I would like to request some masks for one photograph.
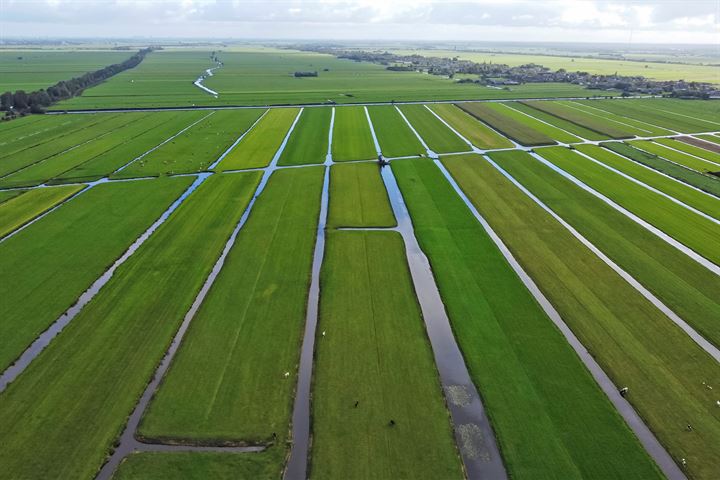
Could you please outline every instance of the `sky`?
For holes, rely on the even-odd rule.
[[[624,1],[602,0],[475,0],[453,1],[429,0],[178,0],[0,0],[0,39],[23,37],[57,38],[108,37],[120,38],[147,37],[269,39],[480,41],[650,43],[715,44],[720,49],[720,0],[646,0]]]

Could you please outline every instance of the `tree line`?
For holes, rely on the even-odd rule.
[[[63,80],[50,87],[28,93],[23,90],[18,90],[14,92],[6,91],[0,95],[0,110],[6,112],[6,119],[29,113],[43,113],[47,107],[54,103],[80,95],[85,89],[96,85],[108,78],[138,65],[153,48],[146,48],[139,51],[121,63],[114,64],[69,80]]]

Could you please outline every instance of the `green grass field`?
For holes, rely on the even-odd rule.
[[[636,119],[667,129],[684,133],[693,133],[715,131],[720,128],[718,124],[704,120],[701,116],[704,102],[679,100],[669,104],[664,102],[665,99],[623,99],[598,102],[594,101],[580,101],[579,103],[587,105],[619,115]],[[695,114],[674,114],[673,110],[684,107],[684,103],[696,110]],[[663,105],[660,109],[652,107],[655,105]]]
[[[108,184],[94,187],[32,225],[0,244],[0,293],[3,299],[0,303],[1,314],[0,331],[3,341],[0,345],[0,369],[4,370],[44,330],[75,302],[79,295],[89,287],[169,205],[190,183],[189,179],[173,179],[159,183]],[[52,187],[47,190],[55,190],[61,187]]]
[[[587,112],[575,107],[568,106],[558,102],[534,101],[522,102],[536,109],[581,126],[616,139],[629,138],[635,135],[643,134],[648,135],[645,131],[633,128]]]
[[[90,478],[96,473],[163,355],[174,333],[206,278],[248,201],[259,178],[258,172],[244,174],[219,176],[208,179],[142,247],[116,273],[103,289],[0,397],[4,408],[0,412],[0,422],[6,435],[11,435],[14,441],[0,452],[0,468],[7,476],[17,478],[36,478],[54,476],[68,478]],[[43,403],[34,400],[43,397]]]
[[[669,147],[673,149],[678,150],[714,163],[719,171],[720,169],[720,154],[703,148],[688,144],[684,142],[669,138],[656,139],[655,142]]]
[[[368,110],[373,124],[373,128],[377,137],[383,155],[387,157],[398,157],[425,154],[424,148],[415,135],[402,118],[394,106],[370,106]]]
[[[710,341],[716,345],[720,345],[720,326],[714,319],[720,317],[720,301],[714,293],[720,289],[720,278],[622,214],[530,157],[529,155],[516,154],[494,157],[498,164],[577,230]]]
[[[396,161],[392,166],[410,211],[421,246],[428,256],[456,336],[472,376],[482,396],[511,478],[619,478],[626,477],[653,478],[658,476],[653,465],[565,340],[537,304],[508,264],[495,245],[435,165],[426,160]],[[460,161],[444,160],[450,167],[479,162],[479,157],[462,157]]]
[[[647,169],[619,156],[608,150],[594,145],[577,145],[576,149],[581,152],[654,188],[690,206],[715,218],[720,220],[720,198],[712,197],[697,191],[683,184],[667,178],[654,171]]]
[[[0,185],[7,186],[27,186],[48,183],[57,183],[52,180],[102,155],[109,154],[117,147],[122,146],[143,134],[158,124],[159,119],[153,118],[154,115],[145,113],[138,117],[134,114],[130,116],[121,115],[117,117],[118,122],[112,121],[112,125],[106,125],[109,129],[98,133],[96,138],[77,147],[29,166],[1,180]]]
[[[81,181],[92,181],[108,176],[120,168],[159,145],[163,142],[177,134],[194,123],[201,120],[208,113],[198,111],[196,112],[158,112],[149,117],[142,125],[148,127],[146,131],[139,130],[139,134],[130,140],[125,138],[111,149],[55,177],[54,182]]]
[[[410,123],[431,150],[437,153],[464,152],[470,150],[470,146],[461,139],[422,105],[404,105],[399,108]]]
[[[54,188],[33,189],[18,197],[13,198],[0,204],[0,237],[3,237],[30,221],[64,200],[81,190],[84,186],[74,185]]]
[[[639,120],[615,114],[596,107],[592,104],[581,103],[578,101],[562,101],[557,103],[585,112],[620,128],[629,128],[636,135],[641,136],[648,136],[671,135],[673,131]]]
[[[688,155],[684,153],[667,148],[663,145],[653,141],[640,140],[628,142],[628,144],[633,147],[641,150],[649,154],[654,155],[678,164],[700,173],[706,173],[710,171],[715,171],[720,169],[720,167],[716,167],[713,163]]]
[[[85,73],[97,70],[109,65],[122,62],[131,56],[136,51],[85,51],[68,49],[64,50],[30,50],[21,49],[17,50],[0,50],[0,92],[22,90],[29,92],[46,88],[62,80],[69,80],[74,77],[78,77]]]
[[[285,137],[293,122],[299,113],[299,109],[270,109],[217,166],[217,170],[228,170],[265,167],[270,163]]]
[[[318,164],[324,162],[328,151],[330,121],[332,113],[330,108],[305,108],[296,125],[278,161],[278,165],[289,165]]]
[[[592,140],[605,140],[609,138],[605,135],[598,133],[576,124],[533,108],[521,102],[513,101],[515,102],[506,102],[505,105],[521,112],[523,112],[535,118],[551,124],[583,139]]]
[[[136,68],[120,73],[103,83],[84,92],[82,96],[59,103],[53,109],[91,109],[111,107],[150,107],[203,105],[208,106],[231,105],[277,105],[332,102],[340,104],[374,102],[420,100],[453,100],[513,98],[582,97],[608,94],[601,91],[591,91],[577,85],[558,83],[527,84],[500,90],[472,84],[461,84],[443,77],[412,72],[397,72],[386,70],[384,66],[365,62],[357,62],[328,55],[294,50],[257,47],[235,52],[225,50],[217,53],[225,65],[204,81],[205,86],[220,93],[217,99],[191,84],[206,69],[214,66],[209,54],[217,48],[204,49],[186,50],[169,48],[151,53]],[[295,78],[294,71],[318,71],[318,77]]]
[[[720,455],[713,446],[715,437],[720,438],[720,413],[715,403],[716,394],[701,383],[720,374],[720,366],[677,327],[638,293],[633,292],[621,278],[491,166],[476,157],[455,157],[444,162],[478,210],[488,221],[526,271],[535,281],[565,321],[618,387],[629,386],[629,400],[676,461],[686,457],[688,476],[700,479],[713,478],[720,464]],[[585,428],[584,432],[592,437],[592,449],[598,446],[595,428]],[[519,153],[499,153],[489,155],[493,158],[511,158]],[[687,424],[696,425],[702,434],[685,431]],[[624,474],[622,478],[644,478],[646,474]],[[635,463],[623,462],[625,468]]]
[[[0,129],[0,158],[5,159],[22,151],[49,142],[56,140],[86,123],[92,123],[95,117],[91,115],[84,116],[78,115],[57,116],[43,115],[29,115],[10,122],[5,122],[0,125],[7,128]],[[1,164],[6,160],[0,160]]]
[[[508,148],[512,147],[512,143],[485,125],[479,122],[473,117],[462,110],[455,105],[449,104],[432,104],[428,106],[440,116],[462,135],[473,143],[477,147],[481,149],[493,149]]]
[[[332,227],[391,227],[397,225],[389,203],[387,193],[381,178],[378,165],[374,163],[356,163],[358,164],[335,165],[331,167],[330,186],[329,194],[331,199],[329,203],[328,225]]]
[[[318,337],[313,384],[313,451],[309,474],[316,479],[411,478],[444,479],[463,477],[434,361],[406,262],[403,242],[399,234],[388,232],[333,232],[329,234],[321,282],[322,292],[318,330],[327,333]],[[392,288],[376,288],[380,284]]]
[[[84,121],[72,124],[58,132],[58,137],[37,145],[29,145],[25,148],[15,152],[0,160],[0,178],[5,179],[10,175],[32,165],[94,140],[99,136],[113,129],[119,124],[125,123],[129,119],[133,119],[137,114],[126,117],[116,114],[96,114],[83,117]]]
[[[458,106],[473,116],[486,123],[504,135],[523,145],[529,146],[552,145],[557,143],[545,134],[534,130],[525,123],[521,123],[509,117],[506,113],[508,110],[500,106],[493,106],[489,104],[471,103],[460,103]]]
[[[232,110],[218,111],[190,129],[180,136],[114,175],[114,177],[123,178],[195,172],[205,170],[213,163],[262,115],[262,109],[251,109],[249,110]]]
[[[265,452],[244,454],[232,454],[216,452],[194,452],[178,453],[148,452],[132,454],[120,465],[117,472],[112,478],[116,480],[156,480],[160,478],[171,478],[179,480],[203,480],[210,478],[219,480],[242,479],[265,480],[276,480],[280,476],[283,461],[282,450],[278,448],[273,448]]]
[[[556,141],[566,143],[580,142],[580,138],[557,127],[542,122],[512,108],[513,105],[522,103],[514,102],[512,104],[504,103],[498,103],[487,107],[492,108],[521,124],[524,124],[536,131],[546,135]]]
[[[292,409],[292,397],[296,382],[295,374],[303,332],[313,250],[315,242],[324,169],[285,169],[273,174],[236,241],[221,272],[188,331],[182,346],[139,428],[139,434],[145,438],[195,442],[203,444],[248,443],[252,444],[277,442],[280,447],[284,446]]]
[[[373,140],[370,128],[365,111],[363,107],[344,107],[340,108],[336,108],[332,139],[332,157],[334,161],[340,161],[363,160],[372,159],[377,157],[377,152]]]
[[[655,154],[651,154],[633,147],[625,143],[613,142],[600,144],[602,146],[666,174],[714,195],[720,198],[720,181],[709,175],[705,175],[662,159]]]
[[[715,264],[720,264],[720,226],[655,193],[593,163],[568,149],[557,147],[539,151],[541,156],[653,225]]]

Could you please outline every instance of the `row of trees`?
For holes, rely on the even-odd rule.
[[[112,76],[136,66],[144,59],[145,55],[152,51],[151,47],[139,51],[123,62],[107,66],[103,68],[66,81],[61,81],[46,89],[42,89],[28,93],[23,90],[12,92],[8,91],[0,95],[0,110],[5,111],[8,118],[29,113],[43,113],[46,107],[56,102],[79,95],[87,88],[94,86]]]

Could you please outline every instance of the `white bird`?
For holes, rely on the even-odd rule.
[[[290,373],[289,371],[287,372],[285,372],[284,377],[287,377],[285,378],[289,377]]]
[[[327,334],[326,333],[325,331],[322,331],[322,335],[323,337]]]

